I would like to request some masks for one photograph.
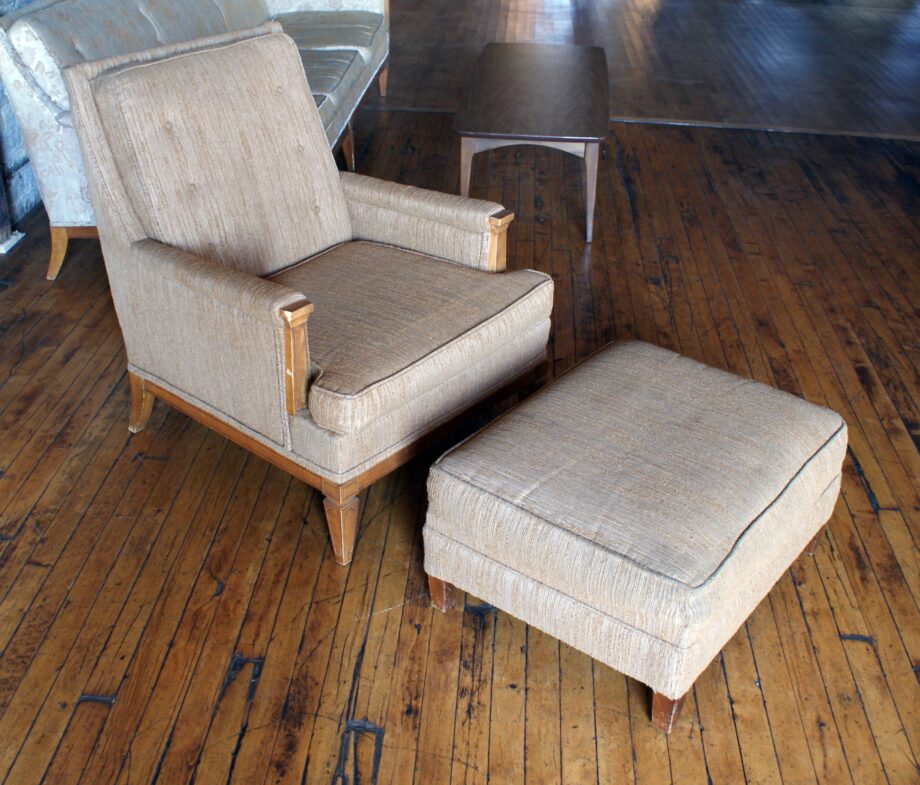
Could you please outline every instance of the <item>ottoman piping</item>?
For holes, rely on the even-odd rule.
[[[739,543],[747,533],[780,498],[824,449],[842,432],[846,429],[846,423],[841,420],[841,424],[827,440],[804,461],[793,476],[764,508],[747,523],[725,555],[708,576],[698,583],[690,584],[668,575],[641,563],[630,557],[602,544],[590,540],[595,546],[608,553],[632,564],[641,570],[689,589],[700,589],[713,579],[735,551]],[[471,485],[481,492],[505,504],[514,505],[510,501],[445,468],[440,458],[437,463],[432,467],[432,471],[436,469],[460,481]],[[529,510],[523,510],[528,514],[553,527],[562,528],[557,523]],[[479,434],[478,431],[452,449],[456,449]],[[589,539],[570,531],[574,536],[584,540]],[[841,475],[838,471],[832,482]],[[489,428],[490,424],[481,430]],[[443,536],[447,536],[436,529]]]

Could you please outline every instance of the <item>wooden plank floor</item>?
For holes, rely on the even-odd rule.
[[[455,111],[480,49],[490,41],[510,41],[605,46],[610,73],[611,117],[737,127],[892,135],[920,141],[920,4],[910,0],[466,0],[391,0],[391,69],[386,107]]]
[[[557,375],[611,339],[638,337],[827,404],[847,418],[851,440],[840,503],[814,558],[800,558],[699,680],[671,737],[650,729],[643,687],[472,597],[445,616],[428,606],[419,533],[424,513],[425,461],[417,461],[373,486],[363,497],[360,536],[351,568],[335,566],[317,494],[158,403],[147,431],[129,437],[124,354],[97,244],[79,240],[57,283],[44,280],[49,240],[38,215],[20,249],[0,262],[0,783],[197,783],[634,783],[893,785],[918,782],[920,626],[920,457],[920,146],[902,142],[616,124],[600,168],[595,243],[584,245],[581,162],[544,148],[511,148],[476,157],[472,195],[499,200],[518,214],[510,233],[511,266],[547,270],[557,282],[551,364]],[[446,114],[364,112],[359,119],[360,171],[390,179],[456,192],[458,147]]]

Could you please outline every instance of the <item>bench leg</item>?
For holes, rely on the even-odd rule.
[[[440,611],[446,613],[456,603],[457,591],[453,585],[429,575],[428,580],[429,589],[432,605]]]
[[[324,506],[328,527],[336,561],[339,565],[346,566],[351,562],[356,539],[359,508],[359,500],[357,496],[353,496],[341,502],[327,495],[324,499]]]
[[[658,692],[653,692],[652,698],[651,719],[653,726],[667,734],[671,732],[678,718],[684,702],[684,697],[676,699],[671,699]]]

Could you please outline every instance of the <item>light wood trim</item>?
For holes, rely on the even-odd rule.
[[[55,280],[60,271],[68,249],[69,239],[93,239],[98,238],[98,232],[96,226],[50,226],[51,248],[48,269],[45,277],[49,280]]]
[[[487,269],[491,272],[503,272],[506,268],[507,242],[507,231],[514,218],[514,212],[504,210],[489,216],[490,234]]]
[[[288,414],[294,414],[306,407],[310,370],[310,359],[306,325],[313,308],[311,303],[304,301],[295,307],[281,310],[281,315],[285,323],[284,334],[284,368],[286,405]]]
[[[521,391],[532,391],[534,386],[545,381],[548,365],[545,359],[512,381],[464,409],[460,410],[449,420],[343,484],[336,484],[299,465],[284,452],[278,451],[149,380],[143,379],[145,393],[156,397],[205,426],[317,490],[338,507],[346,507],[351,497],[412,459],[442,442],[481,412]]]
[[[336,562],[342,566],[347,566],[352,561],[357,532],[357,524],[360,505],[357,496],[347,498],[341,505],[330,497],[324,497],[324,507],[328,528]]]

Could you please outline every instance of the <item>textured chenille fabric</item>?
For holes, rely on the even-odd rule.
[[[309,411],[315,423],[336,433],[351,434],[455,376],[520,333],[550,319],[554,285],[547,275],[528,270],[496,275],[469,269],[399,248],[360,241],[340,245],[272,277],[274,281],[303,292],[315,307],[309,323],[313,376],[309,392]]]
[[[567,642],[671,697],[681,696],[833,512],[846,445],[846,426],[837,414],[787,394],[712,368],[648,344],[629,342],[610,346],[437,462],[428,477],[429,509],[425,527],[426,569]]]
[[[352,222],[354,238],[393,244],[474,268],[488,269],[490,234],[489,217],[503,210],[502,205],[482,200],[476,200],[385,181],[343,171],[340,175]]]
[[[285,35],[270,35],[144,64],[134,64],[110,71],[96,79],[94,94],[100,117],[108,130],[112,153],[135,211],[149,238],[257,275],[270,274],[334,244],[351,238],[351,225],[334,162],[293,41]]]

